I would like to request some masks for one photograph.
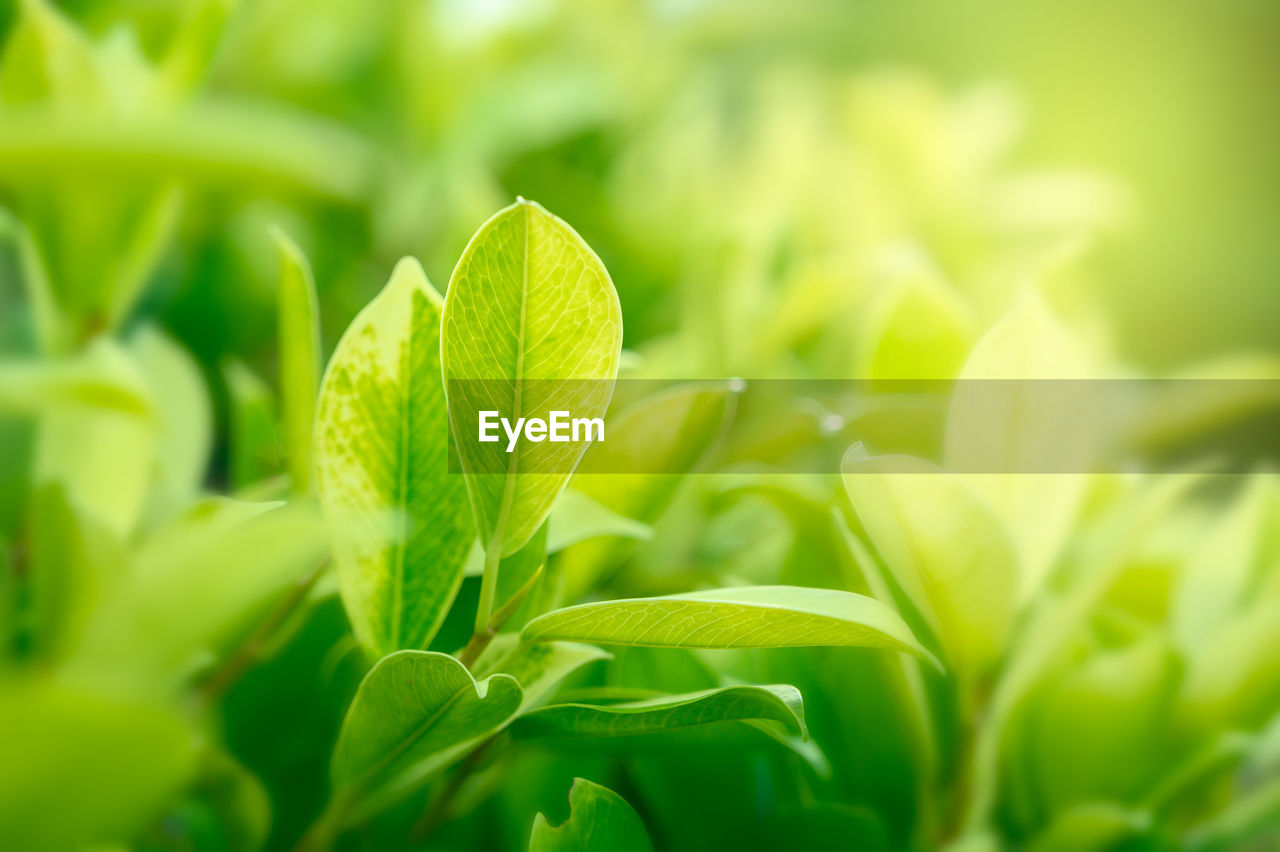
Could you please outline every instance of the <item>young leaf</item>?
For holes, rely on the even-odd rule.
[[[294,491],[303,493],[309,489],[312,471],[311,458],[320,358],[320,333],[317,300],[311,268],[301,250],[278,228],[272,233],[281,254],[281,271],[278,294],[278,332],[279,346],[282,432],[284,457]]]
[[[512,676],[521,684],[523,696],[519,712],[523,713],[539,703],[562,681],[571,674],[589,663],[612,658],[609,653],[591,645],[567,642],[525,643],[512,633],[496,637],[475,665],[476,674],[485,676],[499,672]]]
[[[535,819],[530,840],[530,852],[652,852],[653,847],[648,838],[644,825],[630,805],[615,793],[601,786],[577,777],[569,794],[571,813],[569,820],[554,829],[540,812]]]
[[[601,261],[569,226],[537,204],[520,200],[485,223],[472,239],[453,273],[444,310],[442,358],[454,431],[459,437],[459,454],[484,548],[505,557],[520,549],[542,525],[587,445],[579,443],[519,445],[509,454],[502,442],[481,444],[473,440],[478,410],[495,410],[511,420],[528,416],[548,417],[550,410],[567,410],[574,417],[602,417],[607,406],[618,367],[622,334],[621,311],[616,292]]]
[[[849,592],[786,586],[755,586],[583,604],[550,612],[531,621],[524,629],[523,638],[534,641],[561,639],[624,645],[697,648],[765,648],[823,646],[852,646],[882,648],[929,656],[897,614],[879,601]]]
[[[803,713],[803,704],[799,691],[788,685],[734,686],[681,695],[664,696],[652,699],[601,706],[576,703],[552,705],[524,715],[511,726],[511,734],[519,739],[567,739],[629,737],[721,722],[754,720],[779,722],[802,736],[806,735]]]
[[[520,707],[522,696],[520,685],[509,675],[497,674],[477,682],[462,664],[449,655],[425,651],[399,651],[381,659],[368,673],[353,699],[335,749],[332,768],[332,783],[345,808],[353,813],[374,810],[404,794],[461,755],[469,745],[500,728]]]
[[[1003,527],[983,501],[970,491],[959,478],[942,472],[922,461],[916,472],[898,472],[914,460],[895,458],[892,472],[881,471],[882,460],[867,458],[858,446],[843,461],[844,484],[859,519],[896,580],[935,632],[950,662],[967,675],[979,674],[997,660],[1012,624],[1014,587],[1017,575],[1016,555]]]
[[[341,590],[357,638],[375,658],[403,648],[425,647],[440,625],[460,585],[467,554],[474,536],[462,477],[450,473],[447,415],[439,365],[439,330],[441,301],[415,260],[399,262],[386,288],[357,316],[339,342],[325,374],[320,395],[315,434],[316,485],[321,504],[332,528]]]

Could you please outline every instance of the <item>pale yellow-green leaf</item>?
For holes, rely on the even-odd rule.
[[[0,780],[0,835],[6,848],[28,850],[81,849],[88,844],[131,840],[160,817],[196,769],[198,737],[173,711],[161,705],[91,691],[72,684],[57,684],[43,680],[24,684],[8,684],[0,693],[0,751],[4,756]]]
[[[926,259],[903,253],[892,271],[892,281],[871,307],[868,319],[869,328],[862,336],[866,377],[875,380],[940,380],[953,378],[959,370],[972,341],[974,320],[967,305],[928,264]]]
[[[926,462],[902,457],[869,458],[856,446],[843,460],[844,484],[857,516],[891,574],[933,630],[950,664],[966,676],[978,676],[988,670],[1001,654],[1013,623],[1017,563],[1013,546],[995,514],[959,477],[945,474]]]
[[[463,477],[449,470],[448,420],[440,370],[440,299],[416,261],[407,259],[398,264],[385,289],[356,318],[338,343],[325,374],[319,400],[314,441],[317,492],[331,527],[341,591],[356,636],[375,658],[399,649],[425,647],[441,623],[461,582],[467,554],[474,537]]]
[[[312,436],[315,418],[317,391],[320,374],[320,331],[317,298],[311,269],[304,254],[283,231],[275,229],[273,235],[281,256],[281,267],[277,299],[281,405],[281,432],[285,464],[295,492],[309,491],[312,471]]]
[[[154,404],[156,447],[155,485],[151,497],[150,516],[154,519],[166,520],[177,516],[196,499],[203,485],[213,442],[212,426],[213,416],[212,406],[202,373],[192,357],[175,341],[155,327],[145,325],[131,337],[129,347],[138,367],[146,377]]]
[[[1019,553],[1018,600],[1025,600],[1041,585],[1063,546],[1087,490],[1101,428],[1096,415],[1110,409],[1104,383],[1087,381],[1099,377],[1091,352],[1053,314],[1033,289],[977,343],[961,370],[949,411],[945,436],[945,467],[964,474],[968,485],[987,500],[1006,525]]]
[[[622,335],[621,311],[616,292],[601,261],[570,227],[536,204],[522,200],[495,215],[475,234],[454,271],[445,304],[442,355],[453,427],[483,545],[505,557],[521,548],[542,524],[587,446],[583,443],[522,443],[509,455],[504,442],[478,443],[476,413],[481,410],[495,410],[513,422],[520,417],[548,417],[551,410],[565,410],[573,417],[603,417],[618,368]]]
[[[887,606],[870,598],[848,592],[787,586],[754,586],[704,591],[649,598],[626,599],[576,605],[539,616],[526,625],[522,634],[528,641],[569,640],[621,645],[697,648],[765,648],[831,646],[869,647],[902,651],[928,657],[900,617]]]

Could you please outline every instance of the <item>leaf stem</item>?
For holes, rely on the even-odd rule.
[[[543,572],[546,563],[536,569],[520,588],[487,621],[482,628],[478,628],[467,644],[458,655],[458,660],[470,669],[506,623],[514,614],[535,587]]]

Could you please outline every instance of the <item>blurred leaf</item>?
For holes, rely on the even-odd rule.
[[[461,584],[466,557],[474,537],[463,478],[450,472],[447,412],[440,374],[439,345],[441,301],[415,260],[405,259],[397,265],[386,288],[356,317],[336,347],[321,388],[315,435],[316,485],[331,530],[342,594],[357,637],[374,658],[400,649],[425,647],[438,629]]]
[[[41,101],[92,103],[102,95],[91,47],[85,38],[61,12],[44,0],[20,0],[21,13],[16,27],[5,44],[3,54],[0,58],[0,103],[11,106]]]
[[[53,406],[81,405],[143,417],[152,414],[152,400],[146,379],[122,348],[112,340],[98,339],[81,354],[73,358],[47,361],[0,360],[0,413],[29,415],[36,414]]]
[[[652,526],[671,501],[684,478],[679,472],[695,471],[728,427],[738,399],[728,383],[716,383],[709,388],[702,384],[678,387],[652,395],[629,406],[610,424],[609,441],[593,445],[585,455],[573,482],[573,488],[616,514]],[[597,579],[632,548],[634,543],[610,538],[584,542],[566,551],[564,562],[566,600],[577,600],[596,583]],[[655,473],[616,473],[628,469],[651,470]]]
[[[0,835],[12,849],[76,849],[87,843],[127,840],[159,815],[192,773],[197,742],[196,734],[169,710],[149,704],[110,698],[68,684],[34,683],[8,684],[0,694],[0,750],[5,756],[0,768]]]
[[[703,591],[659,597],[582,604],[542,615],[530,622],[522,633],[526,640],[541,641],[557,639],[656,647],[720,648],[767,648],[837,645],[890,649],[929,657],[899,617],[886,606],[870,598],[846,592],[781,586],[757,586]]]
[[[492,560],[518,551],[542,525],[586,447],[582,443],[522,445],[517,452],[506,453],[503,441],[482,445],[469,439],[475,428],[474,413],[491,409],[512,420],[528,416],[547,417],[550,410],[566,410],[576,417],[603,417],[618,368],[622,331],[620,307],[612,282],[598,257],[567,224],[533,203],[520,200],[485,223],[473,238],[457,265],[448,290],[444,316],[442,355],[452,422],[483,545]],[[486,573],[485,584],[490,587],[497,581]]]
[[[1098,653],[1049,684],[1031,702],[1024,728],[1026,740],[1018,744],[1019,758],[1033,766],[1034,777],[1020,782],[1039,792],[1052,815],[1095,799],[1131,803],[1161,768],[1167,747],[1164,735],[1167,715],[1182,674],[1180,661],[1161,637],[1151,637],[1121,650]]]
[[[273,600],[303,578],[325,554],[324,530],[314,509],[305,505],[251,504],[216,497],[199,504],[175,522],[151,537],[137,554],[129,574],[104,591],[67,666],[85,678],[159,692],[170,690],[212,654],[218,654],[262,616]]]
[[[230,408],[230,483],[234,489],[241,489],[262,481],[279,470],[276,406],[270,387],[243,362],[236,360],[228,363],[223,370]]]
[[[1194,852],[1223,852],[1252,848],[1264,849],[1273,844],[1280,831],[1280,781],[1273,780],[1256,789],[1246,793],[1216,816],[1195,828],[1188,837],[1185,848]]]
[[[1028,848],[1032,852],[1104,852],[1115,849],[1122,842],[1143,834],[1150,828],[1150,816],[1104,802],[1082,804],[1064,812],[1054,819],[1048,828],[1034,839]]]
[[[868,458],[858,445],[846,455],[842,467],[845,486],[860,521],[894,578],[932,628],[949,661],[965,678],[979,677],[993,665],[1002,652],[1013,621],[1013,596],[1017,573],[1016,555],[1004,529],[988,507],[959,478],[944,473],[925,462],[904,458]]]
[[[212,406],[202,373],[189,354],[173,340],[154,327],[144,326],[132,336],[129,345],[139,367],[146,377],[154,404],[156,432],[156,488],[152,495],[153,515],[167,521],[184,511],[197,497],[203,485],[213,442]]]
[[[571,811],[570,819],[554,829],[540,812],[535,819],[529,846],[530,852],[649,852],[653,849],[643,824],[632,808],[617,794],[597,784],[578,778],[574,780],[569,796]]]
[[[986,499],[1004,523],[1019,553],[1018,601],[1024,601],[1040,586],[1058,556],[1084,498],[1097,449],[1098,413],[1109,409],[1105,383],[1088,383],[1098,372],[1084,346],[1056,318],[1034,290],[1027,291],[1013,310],[979,340],[962,368],[951,401],[945,435],[945,466],[951,471],[965,473],[966,484]]]
[[[1190,553],[1178,584],[1173,603],[1172,627],[1181,647],[1191,652],[1207,643],[1216,632],[1224,628],[1247,602],[1250,592],[1255,590],[1268,503],[1276,489],[1268,477],[1259,475],[1251,478]]]
[[[281,231],[277,229],[272,233],[282,257],[278,294],[278,339],[280,366],[281,410],[281,429],[284,459],[295,491],[300,493],[309,491],[312,471],[312,434],[315,424],[317,389],[320,373],[320,323],[315,286],[309,264],[300,249]]]
[[[894,280],[869,311],[869,330],[865,335],[867,374],[871,380],[929,380],[950,379],[958,372],[970,345],[973,321],[967,306],[929,266],[925,258],[910,254],[899,259]]]
[[[1280,658],[1273,652],[1280,640],[1280,601],[1259,600],[1237,614],[1192,654],[1177,709],[1180,728],[1189,733],[1203,734],[1211,731],[1231,728],[1256,729],[1267,721],[1280,703]]]
[[[413,789],[466,752],[482,738],[498,730],[519,708],[522,698],[520,685],[510,675],[496,674],[477,682],[462,664],[448,655],[422,651],[400,651],[383,658],[370,670],[352,702],[333,756],[332,778],[341,813],[352,814],[376,810]]]
[[[547,553],[556,553],[580,542],[599,537],[613,537],[647,541],[652,535],[654,530],[646,524],[617,513],[572,487],[563,491],[556,500],[549,518]]]
[[[24,615],[33,653],[48,660],[59,660],[78,639],[93,602],[101,587],[116,580],[125,560],[123,543],[114,539],[87,519],[79,517],[60,488],[50,484],[31,496],[28,509],[29,568],[25,575]]]
[[[673,695],[601,706],[577,703],[552,705],[524,715],[511,726],[511,733],[515,738],[533,740],[630,737],[728,721],[765,720],[779,722],[802,736],[806,734],[801,695],[794,687],[783,685],[764,686],[732,686],[681,695]]]

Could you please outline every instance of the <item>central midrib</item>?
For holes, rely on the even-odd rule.
[[[525,352],[524,347],[526,329],[530,258],[530,233],[532,222],[529,205],[524,203],[524,234],[521,269],[522,274],[519,317],[516,341],[516,357],[513,381],[513,417],[522,418],[522,385]],[[519,442],[517,442],[508,462],[499,509],[490,546],[498,548],[501,553],[507,520],[514,495],[520,452]]]

